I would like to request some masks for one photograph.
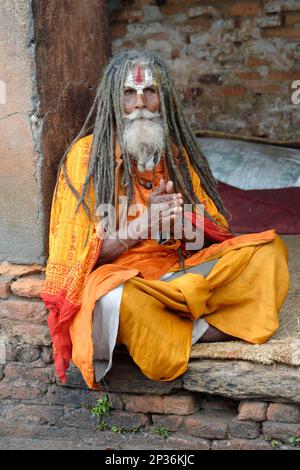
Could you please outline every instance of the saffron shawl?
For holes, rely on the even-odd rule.
[[[55,366],[58,377],[64,384],[66,381],[66,373],[72,354],[72,344],[69,331],[71,321],[80,308],[85,279],[92,270],[99,256],[102,242],[97,236],[94,220],[90,221],[83,207],[76,212],[77,200],[67,184],[62,170],[59,177],[56,195],[53,199],[50,222],[49,245],[49,255],[46,272],[46,278],[41,293],[41,297],[49,311],[48,324],[53,343],[53,353]],[[219,242],[234,237],[229,231],[226,219],[219,213],[211,199],[207,196],[202,187],[198,176],[186,156],[189,167],[195,192],[204,205],[207,213],[216,223],[204,218],[205,233],[211,239]],[[90,150],[93,136],[90,135],[81,139],[73,146],[68,155],[66,163],[67,174],[76,190],[80,194],[87,174]],[[119,189],[120,171],[122,161],[120,147],[116,145],[116,188]],[[95,196],[92,184],[85,200],[93,217]],[[178,155],[178,150],[174,145],[173,152]],[[117,197],[119,193],[117,189],[116,193]]]
[[[72,351],[72,346],[69,331],[70,321],[80,308],[82,293],[86,276],[92,269],[100,253],[101,240],[96,236],[95,225],[89,221],[87,214],[82,207],[76,212],[77,201],[66,182],[62,170],[59,177],[56,195],[53,199],[50,222],[49,243],[49,257],[46,272],[46,278],[42,288],[41,297],[49,310],[48,323],[53,343],[53,353],[56,372],[61,381],[65,384],[66,378],[65,370],[69,367]],[[72,148],[68,155],[66,164],[67,174],[75,188],[80,194],[87,172],[92,135],[78,141]],[[92,215],[94,212],[94,192],[90,189],[89,196],[89,204]]]

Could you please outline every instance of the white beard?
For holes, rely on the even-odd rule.
[[[154,170],[154,168],[160,161],[162,153],[165,149],[165,139],[162,121],[161,117],[159,113],[152,113],[147,110],[138,110],[124,116],[125,126],[123,140],[125,147],[125,151],[137,162],[138,170],[141,172]]]

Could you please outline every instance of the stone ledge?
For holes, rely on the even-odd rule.
[[[173,381],[167,382],[152,381],[143,375],[127,353],[117,353],[114,357],[112,369],[105,378],[105,385],[101,386],[101,391],[105,391],[107,387],[110,392],[137,394],[152,394],[163,395],[176,392],[183,389],[193,392],[200,392],[204,394],[220,396],[237,400],[249,399],[254,400],[290,403],[300,403],[300,372],[297,368],[287,366],[282,364],[270,365],[259,364],[241,360],[237,361],[206,359],[192,360],[189,364],[189,370],[182,376]],[[75,366],[71,366],[67,374],[67,387],[87,389],[79,371]]]
[[[183,389],[209,394],[219,395],[236,399],[255,399],[284,402],[300,403],[300,373],[298,368],[286,366],[282,364],[268,365],[253,363],[246,361],[198,360],[194,360],[189,363],[189,370],[183,375]]]
[[[111,392],[126,393],[156,394],[163,395],[168,394],[172,391],[182,389],[182,378],[180,377],[173,381],[165,382],[152,381],[142,374],[137,366],[136,366],[127,353],[114,355],[112,370],[105,376],[105,386],[103,383],[100,390],[105,392],[106,388]],[[88,389],[88,388],[83,379],[80,372],[73,364],[68,370],[67,375],[67,381],[65,387]],[[63,385],[57,381],[57,385]]]

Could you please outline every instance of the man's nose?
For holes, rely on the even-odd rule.
[[[135,108],[140,109],[145,107],[145,105],[144,94],[138,94],[137,93],[136,98]]]

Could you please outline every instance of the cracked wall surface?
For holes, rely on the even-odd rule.
[[[299,105],[293,103],[291,99],[293,82],[300,79],[299,59],[300,55],[300,0],[224,0],[220,1],[168,0],[157,2],[146,0],[121,0],[111,2],[113,9],[111,16],[112,41],[113,51],[125,47],[143,47],[158,53],[169,65],[184,105],[185,113],[194,129],[201,129],[261,137],[276,140],[300,140],[300,120]]]
[[[51,204],[58,164],[64,152],[81,127],[92,103],[103,66],[110,53],[110,36],[105,0],[87,0],[68,2],[57,0],[2,0],[0,7],[0,81],[5,87],[5,101],[1,94],[0,104],[0,261],[29,264],[46,262],[48,254],[48,230]]]
[[[0,79],[5,83],[6,89],[5,104],[0,104],[0,235],[0,261],[7,260],[20,263],[44,262],[43,217],[42,200],[38,191],[37,172],[36,166],[38,158],[33,141],[30,117],[35,111],[36,103],[34,97],[35,68],[32,47],[32,27],[31,2],[27,0],[2,0],[1,4],[0,27]]]

